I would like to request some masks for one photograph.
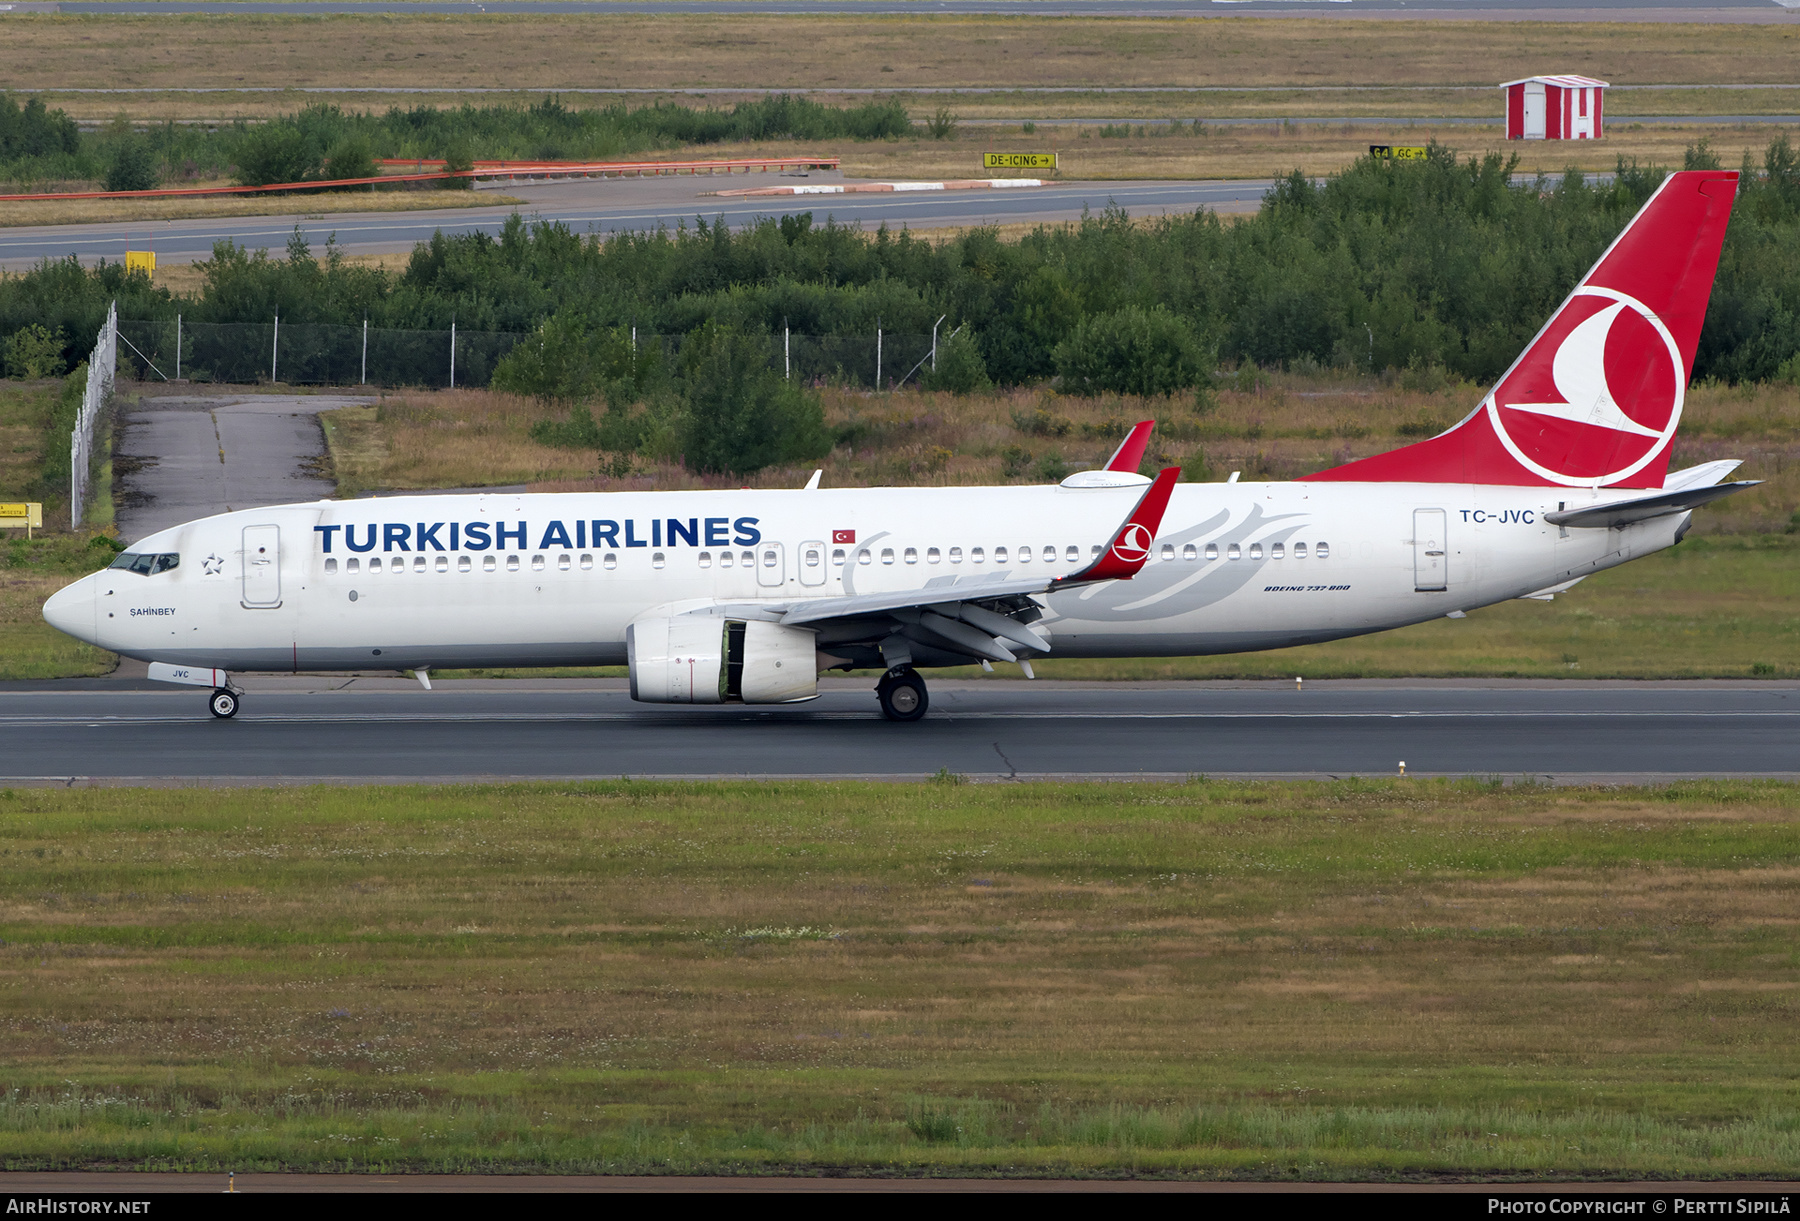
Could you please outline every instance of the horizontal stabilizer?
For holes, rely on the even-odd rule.
[[[1737,481],[1729,483],[1680,490],[1608,504],[1543,514],[1545,521],[1561,526],[1584,528],[1600,528],[1617,527],[1652,518],[1685,511],[1756,485],[1762,481]]]

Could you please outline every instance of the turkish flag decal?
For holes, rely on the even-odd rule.
[[[832,536],[833,544],[855,545],[856,540],[856,532],[852,530],[834,530]]]

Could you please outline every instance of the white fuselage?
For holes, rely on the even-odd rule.
[[[749,603],[918,589],[958,577],[1071,573],[1089,562],[1142,494],[1142,487],[1046,487],[445,495],[323,502],[225,513],[161,532],[132,546],[133,553],[177,553],[176,567],[147,575],[109,568],[60,592],[45,609],[51,623],[104,648],[139,659],[234,671],[623,664],[627,626],[641,617],[713,602]],[[1178,485],[1146,565],[1133,580],[1102,582],[1043,597],[1053,656],[1086,657],[1210,654],[1291,646],[1382,630],[1523,596],[1672,545],[1688,521],[1679,513],[1620,529],[1565,529],[1543,522],[1544,512],[1626,498],[1630,492],[1442,484],[1292,482]]]

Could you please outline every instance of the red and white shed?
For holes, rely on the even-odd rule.
[[[1609,82],[1575,75],[1531,76],[1501,84],[1506,93],[1506,139],[1596,139],[1602,136],[1602,96]]]

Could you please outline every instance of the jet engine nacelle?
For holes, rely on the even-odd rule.
[[[700,616],[677,616],[637,620],[626,628],[631,698],[643,702],[713,704],[726,702],[783,703],[808,700],[817,697],[817,656],[815,631],[758,620],[734,620]]]

